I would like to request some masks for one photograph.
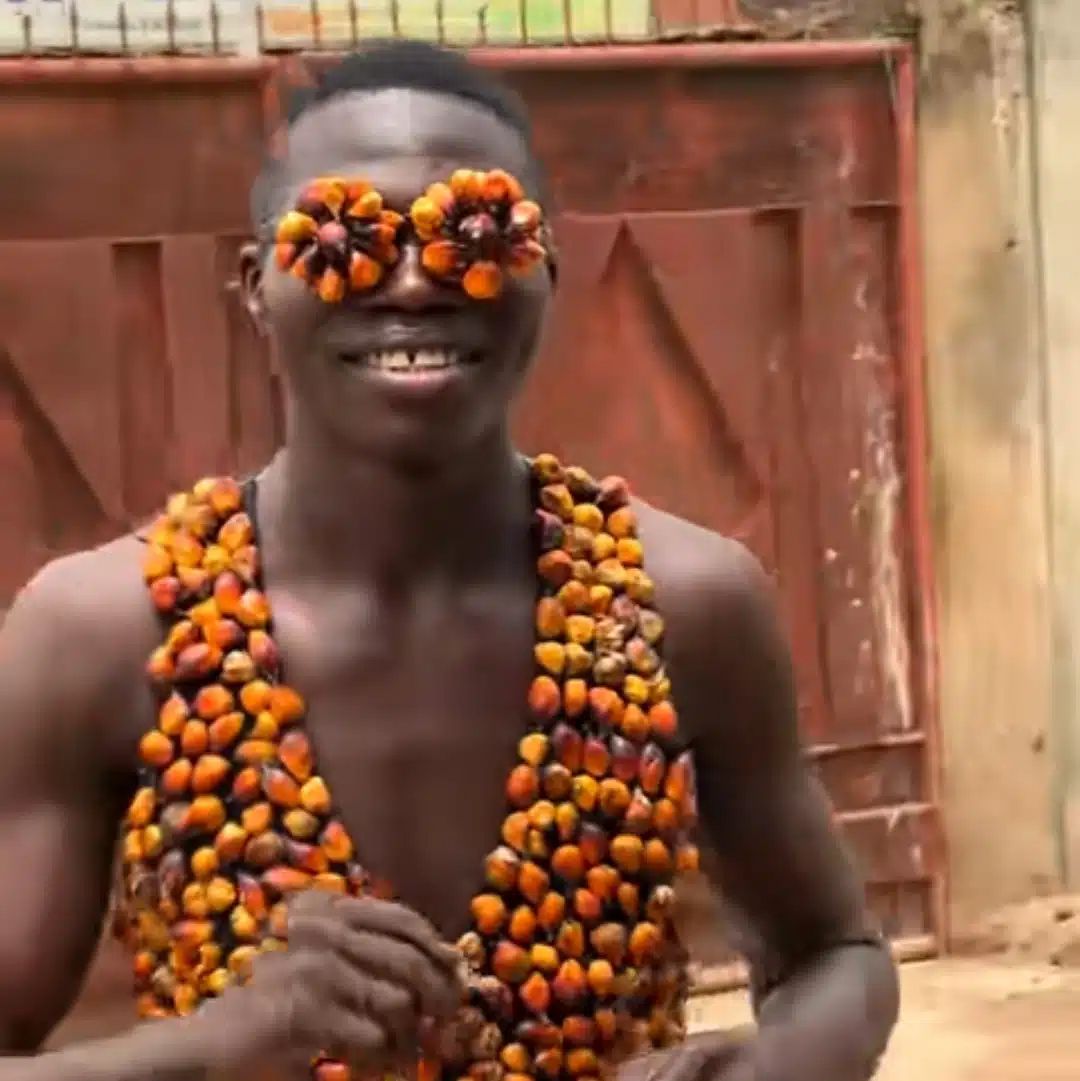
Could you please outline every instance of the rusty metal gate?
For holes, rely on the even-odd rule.
[[[804,731],[885,928],[912,952],[933,952],[944,936],[944,874],[935,765],[932,619],[917,261],[912,60],[902,44],[865,42],[802,44],[667,44],[476,50],[478,59],[505,72],[533,109],[540,149],[554,173],[564,276],[543,357],[516,420],[521,443],[631,475],[644,498],[744,540],[777,577],[792,635]],[[0,503],[0,605],[45,559],[124,531],[174,487],[205,471],[248,469],[268,457],[281,432],[276,391],[265,356],[230,288],[235,250],[246,234],[246,193],[277,110],[280,86],[298,64],[265,58],[0,60]],[[587,407],[593,389],[617,405],[599,415]],[[198,401],[199,429],[180,423]]]

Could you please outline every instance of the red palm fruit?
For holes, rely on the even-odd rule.
[[[588,990],[588,985],[585,969],[577,960],[571,958],[563,962],[550,986],[555,997],[564,1007],[572,1008],[582,1001]]]
[[[491,963],[493,973],[500,979],[509,984],[517,985],[524,981],[529,974],[531,966],[528,952],[518,945],[506,940],[499,942],[492,954]]]

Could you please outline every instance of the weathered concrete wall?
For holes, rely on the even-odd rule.
[[[1008,0],[924,0],[921,45],[923,52],[920,127],[934,526],[939,591],[941,715],[946,823],[949,845],[953,928],[960,938],[989,909],[1058,887],[1060,870],[1053,779],[1060,748],[1051,723],[1050,591],[1046,505],[1044,395],[1039,326],[1038,264],[1031,179],[1031,115],[1022,18]]]
[[[1054,707],[1063,858],[1070,884],[1080,885],[1080,425],[1076,424],[1080,400],[1080,155],[1080,8],[1075,0],[1038,0],[1031,5],[1036,143],[1036,179],[1040,229],[1047,389],[1050,548],[1053,573]]]

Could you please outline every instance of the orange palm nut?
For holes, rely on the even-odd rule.
[[[505,902],[496,894],[482,894],[473,898],[470,906],[470,910],[476,929],[485,935],[493,935],[499,932],[506,921],[508,913]]]
[[[225,824],[226,814],[224,805],[219,797],[208,795],[200,795],[195,797],[188,808],[184,821],[185,828],[201,832],[216,832]]]
[[[485,878],[489,885],[498,890],[505,891],[512,889],[517,881],[520,858],[512,848],[506,845],[501,845],[485,858]]]
[[[220,752],[230,749],[242,732],[245,721],[244,714],[239,711],[232,711],[217,717],[210,725],[208,732],[209,747],[216,752]]]
[[[565,957],[578,958],[583,955],[585,948],[585,936],[583,926],[577,920],[567,920],[562,923],[556,935],[555,944],[560,953]]]
[[[569,882],[577,882],[583,878],[586,870],[585,860],[579,847],[575,845],[561,845],[553,854],[551,858],[551,868],[555,874]]]
[[[470,265],[463,276],[462,287],[466,294],[474,300],[490,300],[498,296],[502,290],[503,282],[503,274],[498,264],[491,261],[481,260]]]
[[[500,1052],[499,1058],[503,1066],[508,1070],[519,1073],[526,1073],[529,1069],[531,1062],[531,1056],[527,1048],[521,1043],[512,1043],[504,1046]]]
[[[664,876],[671,873],[674,863],[672,854],[665,842],[657,838],[651,838],[645,842],[643,860],[645,871],[654,876]]]
[[[300,787],[294,779],[288,775],[285,771],[275,767],[265,766],[262,773],[262,787],[268,799],[277,806],[284,808],[292,808],[300,805]]]
[[[572,718],[580,716],[588,705],[588,684],[582,679],[568,679],[563,686],[563,709],[566,716]]]
[[[262,790],[262,783],[259,770],[253,767],[247,767],[236,774],[232,788],[232,797],[242,803],[250,801],[258,797]]]
[[[194,758],[206,752],[209,746],[208,727],[205,722],[198,720],[190,720],[184,727],[180,740],[182,753]]]
[[[510,217],[511,224],[515,229],[524,234],[534,233],[539,227],[542,220],[542,212],[538,204],[530,200],[523,200],[515,203],[511,210]]]
[[[172,761],[175,753],[172,741],[162,732],[157,730],[152,730],[144,735],[140,741],[139,748],[139,755],[141,760],[148,765],[159,768],[166,766]]]
[[[535,913],[529,905],[521,905],[516,907],[510,917],[507,933],[512,940],[523,946],[527,946],[531,944],[536,932],[538,920]]]
[[[643,750],[639,766],[639,775],[641,786],[645,793],[651,796],[659,793],[664,783],[667,766],[666,758],[660,748],[654,743],[650,743]]]
[[[624,817],[624,824],[627,829],[637,834],[644,834],[653,823],[653,805],[649,799],[639,788],[634,793]]]
[[[335,862],[344,863],[352,859],[355,853],[354,845],[343,824],[336,820],[327,824],[320,837],[320,843],[328,859]]]
[[[350,259],[348,284],[352,289],[362,292],[374,288],[383,278],[385,271],[381,263],[362,252],[353,252]]]
[[[251,835],[257,835],[267,830],[272,826],[274,819],[274,809],[268,802],[262,801],[244,809],[241,814],[241,824],[246,832]],[[296,813],[307,814],[301,811],[299,812],[287,812],[285,819],[287,827],[289,815]]]
[[[235,619],[249,629],[266,627],[270,617],[270,609],[268,599],[262,591],[250,587],[241,596],[236,606]]]
[[[550,799],[562,801],[570,795],[573,787],[574,777],[568,769],[559,763],[555,762],[549,764],[544,768],[543,777],[543,787],[545,795]]]
[[[321,815],[329,813],[332,807],[332,803],[327,785],[322,778],[316,776],[305,782],[300,791],[300,801],[303,807],[312,813]]]
[[[525,899],[534,905],[538,905],[548,891],[551,879],[547,872],[535,862],[525,861],[520,866],[517,883],[518,890]]]
[[[528,952],[520,946],[507,940],[502,940],[496,946],[491,959],[492,971],[500,979],[507,983],[516,985],[524,981],[529,974],[531,966]]]
[[[575,803],[581,811],[588,813],[594,809],[597,802],[599,785],[595,778],[586,774],[578,774],[573,779],[573,798]]]
[[[182,591],[182,584],[177,577],[170,576],[164,578],[160,578],[151,583],[149,591],[152,603],[157,611],[163,614],[167,614],[173,612],[179,602]]]
[[[229,761],[221,756],[208,754],[201,757],[195,764],[191,781],[192,790],[197,794],[204,794],[212,792],[229,776],[231,769]]]
[[[607,777],[599,782],[597,803],[603,813],[612,817],[618,817],[624,814],[631,802],[631,791],[624,782],[613,777]]]
[[[690,843],[685,843],[678,846],[676,853],[676,870],[686,873],[697,872],[700,868],[700,854],[697,846]]]
[[[215,683],[200,688],[193,701],[194,711],[199,718],[205,721],[212,721],[233,709],[234,695],[225,687],[220,684]]]
[[[260,881],[262,885],[273,893],[279,895],[289,894],[305,888],[311,884],[311,876],[305,872],[291,867],[279,866],[268,869],[262,876]]]
[[[279,725],[286,726],[296,722],[303,718],[306,711],[306,705],[303,698],[293,689],[284,685],[277,685],[272,688],[267,708]]]
[[[302,783],[311,777],[314,766],[314,753],[307,735],[301,730],[294,728],[287,732],[281,739],[277,752],[283,764],[295,780]]]
[[[511,814],[504,820],[501,832],[501,838],[506,845],[517,852],[525,852],[526,842],[530,825],[528,815],[520,810]]]
[[[522,984],[519,992],[519,996],[524,1005],[534,1013],[540,1015],[545,1014],[551,1003],[551,988],[546,978],[538,972],[533,972]]]
[[[621,879],[620,873],[608,864],[599,864],[590,868],[586,875],[586,884],[589,890],[603,901],[611,901],[615,899],[617,889]]]
[[[566,909],[566,902],[564,897],[556,891],[548,891],[536,905],[536,914],[539,925],[546,931],[554,931],[562,922]]]
[[[561,637],[565,629],[566,621],[566,611],[558,599],[551,597],[543,597],[537,603],[535,614],[535,624],[537,633],[544,639],[555,639]]]
[[[283,215],[279,220],[274,238],[281,243],[296,244],[315,237],[318,227],[317,222],[311,216],[296,210],[292,210]]]
[[[539,557],[537,561],[537,571],[540,577],[549,585],[558,589],[573,577],[573,559],[564,549],[553,549]]]
[[[540,675],[533,680],[528,693],[528,706],[533,716],[540,721],[546,721],[555,717],[558,713],[561,706],[562,696],[558,683],[548,675]]]
[[[622,834],[615,837],[610,844],[610,855],[617,868],[623,872],[631,874],[637,873],[641,869],[644,857],[644,845],[640,837],[630,834]]]
[[[534,767],[527,765],[518,765],[511,772],[506,784],[506,796],[511,805],[517,808],[525,808],[534,801],[539,793],[540,787],[539,775]]]
[[[174,691],[162,705],[158,714],[158,724],[161,731],[167,736],[176,737],[180,735],[186,722],[190,716],[190,710],[187,703],[183,697]]]
[[[628,946],[631,958],[635,964],[640,965],[655,959],[664,943],[663,934],[658,925],[648,921],[643,921],[635,925],[630,934]]]
[[[425,270],[434,276],[442,278],[451,275],[456,271],[458,264],[458,246],[451,241],[443,239],[436,239],[425,244],[421,253],[421,261]]]
[[[150,823],[157,805],[157,797],[153,787],[143,787],[138,790],[130,803],[126,818],[127,824],[134,828],[144,827]]]
[[[577,960],[572,958],[563,962],[552,982],[552,991],[556,999],[565,1007],[571,1008],[579,1003],[584,997],[588,989],[588,984],[585,969]]]
[[[188,792],[194,768],[190,760],[186,758],[179,758],[172,763],[161,773],[161,786],[165,793],[174,797],[182,796]]]
[[[538,767],[543,764],[547,756],[550,741],[544,733],[538,732],[528,734],[521,739],[518,746],[518,753],[523,762],[532,767]]]
[[[552,945],[548,943],[536,943],[530,948],[529,955],[532,966],[539,971],[547,974],[551,974],[558,970],[560,962],[558,950]]]
[[[598,959],[591,962],[587,971],[587,977],[590,988],[594,994],[602,997],[610,994],[614,981],[615,975],[613,967],[609,961],[602,959]]]
[[[445,212],[442,206],[430,195],[426,194],[414,200],[409,211],[409,216],[421,239],[431,239],[442,226],[445,220]]]
[[[635,883],[623,881],[619,886],[617,892],[617,900],[620,907],[627,916],[636,917],[640,909],[640,890]]]

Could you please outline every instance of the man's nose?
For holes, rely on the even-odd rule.
[[[415,242],[407,242],[400,245],[398,262],[387,271],[382,285],[371,298],[369,305],[374,308],[395,308],[400,310],[417,311],[436,308],[444,310],[450,307],[460,307],[464,302],[464,296],[460,290],[437,281],[423,269],[421,245]]]

